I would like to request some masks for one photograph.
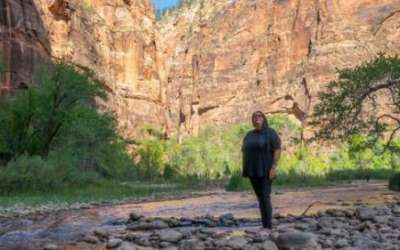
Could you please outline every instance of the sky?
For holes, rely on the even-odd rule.
[[[179,1],[177,0],[153,0],[154,4],[157,10],[158,9],[163,9],[167,7],[169,7],[174,5]]]

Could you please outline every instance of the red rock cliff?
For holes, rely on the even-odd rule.
[[[335,77],[335,69],[356,65],[382,52],[392,54],[400,52],[400,0],[198,0],[174,13],[165,16],[156,24],[150,0],[0,0],[0,51],[8,70],[1,80],[0,91],[5,92],[28,85],[37,66],[54,58],[60,58],[94,70],[106,84],[110,95],[108,106],[117,113],[121,133],[127,137],[133,137],[144,124],[166,126],[169,132],[179,131],[183,134],[191,134],[208,125],[223,125],[246,121],[253,110],[260,109],[268,113],[289,113],[300,121],[306,120],[319,92],[327,82]]]
[[[106,83],[110,98],[108,105],[117,114],[121,133],[127,137],[133,136],[143,124],[163,125],[163,115],[161,101],[161,87],[159,63],[157,52],[154,11],[150,0],[2,0],[0,4],[0,31],[1,35],[0,46],[8,72],[2,81],[2,90],[7,91],[29,83],[36,66],[41,62],[54,58],[65,60],[94,70],[100,79]]]
[[[248,120],[252,111],[259,109],[269,113],[289,113],[300,121],[304,121],[316,100],[316,96],[323,86],[335,77],[336,69],[356,65],[382,52],[392,54],[400,52],[400,1],[396,0],[241,0],[195,0],[191,5],[163,17],[159,24],[162,49],[163,54],[166,59],[168,82],[167,96],[171,115],[171,123],[182,132],[191,133],[204,126],[230,124]]]

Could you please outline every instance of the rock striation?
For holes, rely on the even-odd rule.
[[[395,54],[400,52],[399,38],[400,2],[396,0],[385,0],[381,1],[361,0],[338,1],[328,0],[217,0],[213,1],[197,0],[183,6],[180,10],[165,15],[159,23],[162,54],[166,61],[166,69],[168,82],[167,97],[172,123],[187,133],[194,133],[201,127],[209,125],[221,125],[247,121],[252,111],[259,109],[271,114],[276,113],[287,113],[302,123],[306,122],[319,93],[329,81],[335,78],[337,68],[352,67],[375,56],[380,52]]]
[[[168,13],[156,21],[151,0],[1,0],[0,5],[0,50],[2,61],[7,67],[6,73],[1,76],[0,95],[31,84],[33,73],[39,70],[39,66],[56,59],[64,60],[92,70],[104,81],[109,94],[108,108],[116,113],[121,134],[127,138],[134,138],[145,123],[164,128],[168,134],[177,132],[181,135],[196,134],[198,130],[209,125],[218,126],[247,121],[251,112],[258,109],[270,114],[277,113],[286,113],[305,125],[319,93],[329,81],[335,78],[337,68],[351,67],[371,58],[380,52],[395,54],[400,52],[400,2],[396,0],[373,1],[369,0],[196,0],[188,1],[177,11]]]
[[[7,74],[3,76],[1,88],[3,92],[9,91],[29,84],[37,67],[42,62],[56,59],[71,62],[81,67],[93,70],[99,78],[105,82],[109,96],[108,107],[117,114],[120,131],[125,137],[132,137],[143,125],[148,123],[160,126],[163,122],[161,91],[162,87],[160,61],[158,57],[157,40],[154,11],[150,0],[83,0],[3,0],[0,4],[0,47],[4,63],[7,67]]]

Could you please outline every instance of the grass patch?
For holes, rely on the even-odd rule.
[[[82,187],[59,189],[45,192],[41,191],[30,191],[6,194],[0,196],[0,210],[12,207],[24,208],[40,206],[52,204],[65,206],[66,209],[70,205],[79,203],[126,202],[140,201],[146,199],[154,200],[159,199],[165,196],[174,195],[178,195],[190,192],[208,190],[218,184],[207,182],[201,182],[195,183],[187,181],[175,182],[130,182],[108,181],[102,181],[97,183]]]

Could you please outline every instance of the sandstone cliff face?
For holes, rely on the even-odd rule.
[[[162,71],[160,67],[157,52],[154,11],[150,0],[26,0],[22,1],[14,0],[2,0],[0,5],[0,31],[1,35],[0,46],[6,64],[10,70],[3,81],[2,89],[7,91],[18,86],[29,84],[36,65],[50,59],[61,59],[94,70],[98,77],[104,81],[109,92],[109,100],[107,104],[111,110],[115,111],[119,122],[120,132],[126,137],[132,137],[142,125],[147,123],[161,126],[164,122],[161,101],[161,83]]]
[[[198,0],[173,14],[164,16],[159,24],[162,52],[166,60],[166,69],[168,78],[167,101],[171,118],[170,123],[183,133],[195,133],[199,128],[209,125],[221,125],[247,121],[252,111],[259,109],[269,113],[290,113],[301,122],[306,122],[317,95],[327,82],[335,78],[336,69],[356,65],[382,52],[392,54],[400,52],[400,1],[396,0],[273,0],[218,0],[212,1]]]
[[[24,88],[31,81],[32,73],[37,65],[44,63],[49,59],[50,49],[50,45],[46,29],[42,20],[41,15],[34,2],[30,0],[22,1],[7,1],[1,0],[0,5],[0,63],[4,64],[7,68],[7,72],[2,77],[0,84],[0,95],[17,88]]]
[[[270,113],[289,113],[300,122],[306,122],[317,95],[327,82],[335,78],[336,69],[356,65],[381,52],[392,54],[400,52],[400,0],[193,0],[191,5],[184,7],[174,14],[164,16],[156,26],[151,0],[1,0],[0,5],[0,52],[8,70],[1,80],[0,95],[13,89],[26,87],[31,81],[32,75],[38,66],[55,58],[72,62],[80,66],[92,69],[105,82],[110,98],[107,104],[117,115],[121,134],[128,138],[134,138],[143,124],[153,124],[181,134],[196,134],[199,129],[209,125],[222,125],[248,121],[250,113],[257,109]]]

